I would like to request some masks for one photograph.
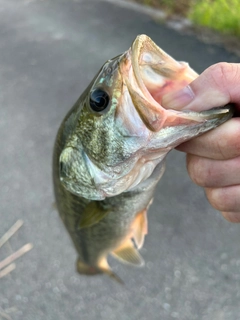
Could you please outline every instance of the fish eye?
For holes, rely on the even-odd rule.
[[[106,109],[109,104],[110,99],[108,94],[104,91],[101,89],[95,89],[95,90],[91,92],[90,96],[90,100],[89,101],[91,109],[96,112],[101,112]]]

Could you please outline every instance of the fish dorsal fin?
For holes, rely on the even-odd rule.
[[[144,260],[143,259],[135,247],[131,239],[129,239],[126,241],[118,248],[112,253],[115,257],[126,263],[131,264],[137,266],[141,266],[144,264]]]
[[[92,225],[96,224],[106,216],[110,211],[105,209],[100,206],[99,202],[94,201],[90,201],[92,202],[88,203],[84,210],[80,220],[79,227],[80,229],[83,228],[91,227]]]
[[[148,230],[147,213],[147,209],[144,209],[136,215],[135,219],[132,226],[133,234],[133,238],[136,245],[138,249],[142,248],[144,241],[145,235],[147,234]]]

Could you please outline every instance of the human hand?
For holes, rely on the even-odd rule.
[[[163,97],[162,104],[166,109],[202,111],[211,108],[225,105],[231,102],[235,104],[236,116],[219,127],[201,136],[180,145],[177,149],[187,153],[187,169],[192,180],[197,184],[205,188],[206,195],[211,205],[222,213],[225,218],[232,222],[240,222],[240,116],[240,97],[240,64],[218,63],[208,68],[195,80],[190,85],[179,91],[167,94]]]

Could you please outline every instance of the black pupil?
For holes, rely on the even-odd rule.
[[[108,94],[104,91],[100,89],[96,89],[91,93],[90,98],[90,107],[91,107],[93,111],[99,112],[102,111],[108,106],[109,102],[109,98]]]

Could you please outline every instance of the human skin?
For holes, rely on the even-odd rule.
[[[167,94],[163,97],[162,104],[166,109],[201,111],[225,105],[229,103],[233,103],[235,107],[235,112],[234,117],[219,127],[201,136],[180,145],[177,149],[187,153],[187,169],[192,180],[197,184],[205,189],[206,195],[211,205],[222,213],[222,214],[228,221],[240,223],[240,64],[235,64],[222,62],[211,66],[204,71],[200,76],[189,85],[179,91]]]

